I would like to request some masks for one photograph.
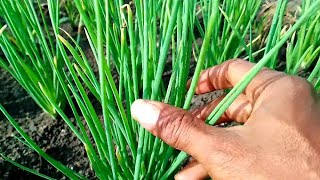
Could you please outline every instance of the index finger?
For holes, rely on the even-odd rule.
[[[237,59],[235,60],[230,60],[225,62],[220,65],[215,66],[203,71],[200,76],[196,89],[196,94],[202,94],[214,91],[215,90],[220,90],[234,87],[244,76],[248,72],[253,68],[255,64],[241,59]],[[266,68],[260,71],[257,76],[252,80],[245,90],[245,94],[250,96],[253,98],[263,90],[267,86],[279,78],[284,76],[284,73],[274,71]]]

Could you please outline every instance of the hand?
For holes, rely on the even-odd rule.
[[[208,125],[203,122],[223,97],[217,99],[205,106],[191,112],[158,102],[143,100],[136,100],[132,106],[132,115],[142,126],[174,148],[184,151],[196,159],[175,176],[176,179],[203,179],[209,176],[216,179],[320,179],[320,110],[319,100],[312,87],[305,79],[294,76],[289,76],[283,73],[267,69],[263,69],[254,79],[223,115],[219,121],[223,122],[235,120],[245,125],[226,128],[219,128]],[[240,60],[231,60],[203,71],[196,89],[196,94],[201,94],[223,89],[231,88],[237,84],[241,79],[255,64]]]

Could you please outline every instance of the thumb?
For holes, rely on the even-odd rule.
[[[171,106],[167,104],[162,103],[153,101],[141,100],[137,100],[132,104],[131,111],[132,115],[134,119],[138,121],[142,126],[153,134],[161,139],[169,145],[177,149],[184,151],[196,159],[200,161],[204,161],[207,159],[208,151],[207,147],[211,145],[217,145],[223,143],[221,137],[225,136],[224,133],[226,130],[220,128],[216,128],[208,125],[199,119],[194,116],[189,112],[182,109]]]

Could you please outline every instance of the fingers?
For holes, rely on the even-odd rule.
[[[201,180],[209,178],[209,175],[206,169],[200,164],[195,160],[193,160],[177,174],[175,176],[175,180]]]
[[[232,85],[225,77],[228,70],[229,64],[233,63],[231,62],[233,61],[226,61],[226,62],[220,65],[214,66],[201,72],[197,85],[195,93],[198,94],[202,94],[210,92],[217,90],[220,90],[229,88],[233,87]],[[188,89],[191,83],[191,80],[189,80],[187,85]]]
[[[203,71],[200,76],[198,84],[196,90],[196,94],[202,94],[217,90],[225,89],[234,87],[244,76],[249,70],[253,68],[255,64],[242,60],[238,59],[236,60],[231,60],[227,61],[220,65],[215,66]],[[245,94],[250,95],[248,96],[253,97],[259,94],[264,88],[266,86],[277,80],[278,77],[282,77],[285,75],[279,72],[270,70],[269,69],[265,69],[260,72],[248,86],[245,91]]]
[[[240,123],[244,123],[247,121],[251,114],[252,109],[252,105],[245,95],[241,94],[228,108],[221,117],[216,124],[219,124],[225,122],[232,121],[236,121]],[[217,105],[222,101],[225,96],[223,96],[214,100],[208,104],[201,107],[193,111],[192,112],[193,115],[200,119],[204,121],[206,120]]]
[[[217,148],[220,143],[224,145],[228,143],[224,140],[229,137],[229,133],[224,129],[212,127],[206,124],[195,117],[190,113],[182,109],[176,108],[166,104],[158,102],[142,100],[138,100],[133,103],[131,110],[133,118],[138,121],[141,125],[149,131],[156,136],[160,138],[169,145],[177,149],[184,151],[192,156],[201,162],[207,161],[208,157],[207,158],[208,151],[213,151],[214,148],[209,149],[203,148],[212,145]]]

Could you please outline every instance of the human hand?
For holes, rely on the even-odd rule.
[[[283,73],[267,69],[263,69],[254,79],[222,116],[218,123],[235,120],[245,125],[226,128],[220,128],[207,125],[204,121],[223,97],[217,99],[203,107],[191,112],[162,103],[153,101],[141,100],[135,101],[132,106],[132,116],[146,129],[174,148],[184,151],[196,159],[175,176],[176,179],[203,179],[209,176],[216,179],[320,179],[320,107],[319,100],[312,87],[305,79],[294,76],[289,76]],[[241,79],[255,64],[240,60],[231,60],[203,71],[196,89],[196,94],[201,94],[234,87]]]

